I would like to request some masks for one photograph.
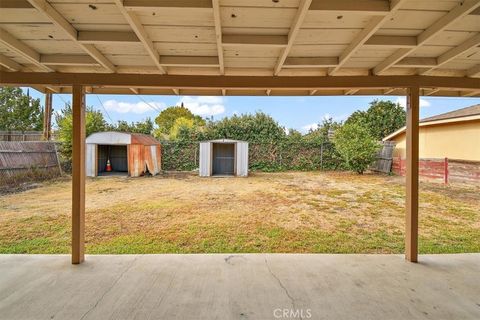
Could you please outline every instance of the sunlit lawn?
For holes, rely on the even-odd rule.
[[[285,173],[254,173],[250,178],[202,178],[186,174],[141,178],[102,178],[87,180],[86,244],[88,253],[211,253],[232,252],[367,253],[403,253],[404,217],[404,187],[402,178],[367,174],[362,176],[356,174],[329,172],[289,172]],[[41,187],[0,197],[0,253],[68,253],[70,249],[70,187],[71,183],[67,178],[57,181],[44,183]],[[436,182],[422,182],[420,202],[420,253],[480,252],[480,187],[476,185],[456,185],[446,186]]]

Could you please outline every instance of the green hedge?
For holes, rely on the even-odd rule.
[[[268,171],[303,170],[336,169],[340,168],[341,162],[331,143],[324,143],[322,152],[322,144],[318,142],[306,142],[302,141],[298,142],[287,141],[279,143],[249,143],[249,166],[251,170]],[[193,170],[198,168],[199,150],[199,142],[169,141],[164,141],[162,144],[162,166],[163,170],[172,171],[178,171]]]

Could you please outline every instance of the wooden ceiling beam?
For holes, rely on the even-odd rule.
[[[33,9],[33,6],[26,0],[4,0],[0,1],[0,9]]]
[[[479,64],[475,66],[468,70],[467,69],[466,75],[469,77],[479,77],[480,75],[480,64]]]
[[[439,19],[433,24],[419,35],[417,37],[417,46],[413,48],[403,48],[398,50],[386,59],[373,68],[373,74],[379,75],[394,65],[402,59],[406,57],[416,49],[421,46],[455,22],[467,15],[472,11],[479,7],[480,7],[480,0],[465,0],[462,4],[458,5],[444,16]]]
[[[213,7],[212,0],[123,0],[123,6],[128,10],[140,11],[143,10],[149,10],[161,8],[189,8],[210,9]]]
[[[475,78],[462,77],[416,76],[340,76],[334,77],[300,76],[295,77],[285,76],[212,76],[142,74],[132,74],[82,73],[60,73],[24,72],[10,72],[0,71],[0,83],[7,85],[42,85],[65,86],[77,85],[92,86],[135,87],[176,89],[240,89],[263,90],[271,89],[288,90],[342,89],[395,88],[420,87],[437,88],[453,90],[480,90],[480,81]]]
[[[220,65],[218,57],[212,56],[162,56],[160,59],[160,64],[163,66],[179,66],[200,67],[216,67]]]
[[[437,64],[434,66],[418,73],[421,75],[426,75],[437,68],[449,62],[459,56],[473,49],[477,48],[480,44],[480,32],[477,35],[470,38],[458,46],[449,50],[437,58]]]
[[[426,57],[406,57],[401,60],[395,65],[396,67],[417,68],[429,68],[434,67],[438,65],[437,59],[436,58]]]
[[[106,69],[111,72],[115,72],[116,70],[115,66],[97,49],[93,45],[80,43],[77,38],[78,37],[78,33],[76,29],[54,8],[45,0],[28,0],[30,4],[36,8],[40,12],[45,16],[55,25],[59,28],[73,41],[79,46],[102,66]]]
[[[282,53],[277,62],[274,69],[274,75],[278,75],[282,68],[285,61],[289,54],[297,35],[310,7],[312,0],[301,0],[297,12],[295,16],[292,24],[289,31],[288,38],[287,46],[283,49]]]
[[[357,93],[360,89],[352,89],[345,91],[345,95],[353,95]]]
[[[223,40],[222,33],[221,20],[219,0],[212,0],[214,22],[216,41],[217,53],[220,71],[220,74],[224,75],[225,71],[224,57],[223,48],[223,44],[222,46]]]
[[[340,56],[338,65],[330,69],[328,72],[329,75],[335,75],[339,70],[358,50],[360,48],[373,36],[376,31],[397,12],[402,4],[406,2],[406,0],[397,0],[390,3],[388,14],[383,16],[379,15],[376,15],[372,17],[366,27],[361,31],[357,35],[350,43]],[[360,1],[353,1],[358,5]]]
[[[321,68],[330,67],[338,65],[338,57],[288,57],[284,63],[283,68]]]
[[[98,62],[89,55],[67,55],[54,54],[50,55],[40,55],[40,62],[45,65],[67,65],[65,66],[72,65],[98,65]]]
[[[430,96],[440,91],[440,89],[438,88],[434,88],[436,89],[428,89],[430,90],[425,89],[424,92],[424,96]]]
[[[94,44],[101,43],[105,43],[116,42],[120,43],[131,42],[141,42],[137,36],[134,32],[130,31],[119,31],[121,32],[115,31],[78,31],[78,41],[82,43]]]
[[[12,71],[20,71],[22,68],[22,66],[18,63],[10,58],[5,56],[2,54],[0,54],[0,65]]]
[[[160,64],[160,56],[153,44],[153,43],[144,27],[138,18],[135,13],[127,11],[123,3],[128,1],[120,0],[114,0],[114,1],[118,8],[133,30],[138,38],[142,43],[146,51],[162,74],[166,74],[167,72],[165,68]],[[163,1],[154,1],[159,3]],[[136,2],[141,2],[140,0]]]
[[[223,35],[223,47],[232,46],[254,46],[258,47],[259,46],[278,47],[280,48],[288,46],[288,36],[280,35]]]
[[[1,43],[9,48],[14,51],[21,55],[29,61],[42,69],[46,71],[52,72],[56,70],[44,65],[40,61],[40,55],[39,53],[22,42],[13,37],[10,33],[0,28],[0,43]]]
[[[310,10],[315,11],[327,11],[343,13],[356,13],[372,15],[387,15],[390,10],[390,2],[387,0],[364,0],[360,1],[356,0],[313,0],[310,6]]]
[[[412,48],[417,45],[417,41],[416,37],[412,36],[394,36],[372,35],[364,44],[364,46],[378,46],[385,47]]]

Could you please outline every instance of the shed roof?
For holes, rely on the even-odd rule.
[[[324,78],[331,76],[395,76],[416,75],[463,77],[480,77],[480,0],[455,0],[443,1],[421,0],[303,0],[247,0],[243,1],[225,0],[160,0],[156,1],[120,0],[87,1],[83,0],[1,0],[0,5],[0,64],[4,71],[55,73],[124,74],[158,74],[198,76],[310,76]],[[223,82],[223,87],[212,88],[185,86],[183,81],[177,81],[172,87],[149,85],[134,87],[93,83],[88,90],[92,93],[128,94],[241,95],[321,95],[404,94],[403,88],[338,87],[327,89],[310,88],[299,89],[271,87],[250,87],[246,84],[239,89]],[[422,93],[430,95],[480,96],[480,90],[459,90],[445,86],[440,89],[426,87]],[[68,83],[52,83],[47,86],[36,83],[36,89],[67,94],[71,90]]]
[[[467,107],[445,113],[434,116],[428,117],[420,120],[420,127],[440,124],[451,123],[462,122],[466,121],[479,120],[480,118],[480,104]],[[405,132],[406,127],[403,127],[384,138],[383,141],[388,141]]]
[[[86,144],[94,144],[117,145],[141,144],[144,145],[158,145],[161,143],[151,136],[143,134],[135,133],[115,132],[109,131],[111,132],[99,132],[91,134],[86,140]]]
[[[231,139],[214,139],[216,140],[212,140],[202,141],[202,142],[219,143],[236,143],[240,142],[245,143],[249,143],[246,141],[237,140]]]

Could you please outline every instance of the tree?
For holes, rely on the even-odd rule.
[[[375,100],[370,103],[370,108],[366,111],[356,111],[347,119],[345,123],[355,123],[367,128],[372,136],[376,139],[379,140],[392,133],[405,125],[406,121],[406,113],[404,109],[400,104],[389,101]]]
[[[164,110],[156,117],[155,122],[158,126],[158,128],[155,132],[156,137],[165,137],[170,135],[171,130],[174,125],[175,121],[180,118],[190,119],[194,121],[195,125],[200,126],[205,125],[205,120],[199,116],[194,115],[190,110],[183,106],[183,104],[180,106],[173,106],[168,108]]]
[[[60,112],[55,114],[56,123],[58,128],[57,132],[58,140],[62,143],[60,150],[63,160],[69,163],[71,162],[72,154],[72,143],[73,119],[71,106],[67,104]],[[109,128],[107,123],[104,118],[102,113],[93,109],[93,107],[87,107],[86,114],[86,137],[93,133],[105,131]]]
[[[43,113],[42,108],[40,105],[40,99],[33,99],[28,94],[24,94],[21,88],[3,87],[0,90],[0,130],[34,131],[41,131],[43,126]]]
[[[109,130],[121,132],[139,133],[146,134],[152,134],[153,130],[153,121],[149,118],[147,118],[143,121],[135,122],[128,123],[128,122],[123,120],[119,121],[118,121],[116,125],[112,125]]]
[[[242,140],[259,143],[277,143],[285,139],[286,135],[285,128],[281,126],[270,116],[262,112],[257,112],[254,114],[249,114],[235,115],[229,118],[223,118],[222,120],[208,123],[206,129],[206,134],[209,139],[222,139],[220,138]]]
[[[333,140],[336,149],[344,161],[347,168],[356,172],[362,174],[375,159],[377,151],[379,148],[379,144],[366,127],[356,123],[349,123],[344,125],[336,131]]]

